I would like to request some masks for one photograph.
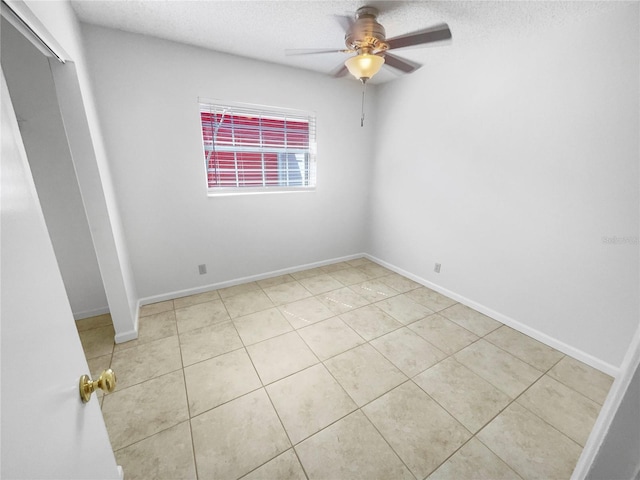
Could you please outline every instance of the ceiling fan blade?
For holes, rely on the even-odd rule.
[[[341,64],[333,70],[330,75],[336,78],[344,77],[348,72],[348,71],[347,67],[343,64]]]
[[[389,53],[385,53],[384,56],[385,60],[385,64],[406,73],[410,73],[420,68],[421,65],[396,56]]]
[[[307,55],[315,54],[338,53],[352,53],[352,51],[347,49],[287,49],[284,54],[288,56],[297,55]]]
[[[441,41],[451,39],[452,35],[450,30],[447,24],[442,24],[424,30],[392,38],[387,40],[390,49],[395,49]]]

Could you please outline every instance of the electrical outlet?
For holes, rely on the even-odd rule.
[[[199,274],[202,275],[207,273],[207,269],[206,264],[200,264],[202,265],[198,265]]]
[[[441,268],[441,264],[439,263],[435,263],[434,271],[437,273],[440,273]]]

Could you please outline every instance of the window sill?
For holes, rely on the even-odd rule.
[[[315,192],[316,187],[297,187],[259,188],[250,188],[223,188],[209,189],[207,192],[207,197],[240,196],[253,195],[299,193],[308,193]]]

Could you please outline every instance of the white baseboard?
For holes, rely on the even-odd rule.
[[[105,305],[105,307],[89,310],[78,312],[73,312],[73,317],[75,321],[79,320],[105,314],[110,312],[109,307]]]
[[[124,343],[128,341],[134,340],[138,338],[138,333],[137,329],[136,329],[125,332],[119,333],[115,335],[114,340],[116,344]]]
[[[264,279],[339,262],[364,257],[438,292],[488,316],[508,326],[607,374],[616,377],[620,371],[619,367],[614,366],[559,340],[479,303],[424,279],[376,257],[365,253],[360,253],[264,273],[230,280],[188,289],[142,298],[138,302],[138,308],[145,305],[165,301],[227,287]],[[126,332],[122,334],[123,341],[127,341],[138,337],[128,338],[133,332]]]
[[[620,368],[603,361],[591,355],[507,316],[503,314],[465,297],[426,280],[418,276],[397,267],[371,255],[365,254],[364,256],[370,260],[375,262],[422,285],[434,290],[498,321],[557,350],[615,378],[619,374]]]
[[[150,304],[196,294],[202,293],[216,289],[224,288],[283,275],[340,262],[366,257],[364,253],[360,253],[332,259],[298,266],[240,278],[230,280],[193,288],[181,290],[153,296],[141,298],[138,303],[139,307]]]
[[[140,308],[140,303],[138,300],[136,311],[134,315],[134,328],[131,330],[119,333],[116,334],[114,338],[115,343],[118,344],[137,339],[138,337],[139,314]]]

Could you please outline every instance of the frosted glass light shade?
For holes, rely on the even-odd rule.
[[[366,78],[368,79],[373,77],[380,69],[384,63],[384,58],[381,56],[365,53],[349,58],[345,63],[345,65],[351,74],[358,79]]]

